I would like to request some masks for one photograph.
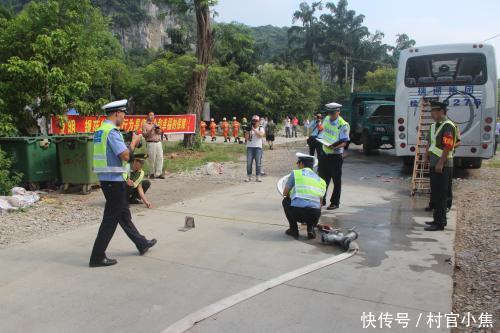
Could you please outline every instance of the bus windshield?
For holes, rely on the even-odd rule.
[[[455,54],[438,54],[434,55],[418,56],[408,59],[406,66],[405,83],[406,87],[425,86],[456,85],[481,85],[485,83],[487,78],[486,67],[486,59],[483,54],[473,53]]]

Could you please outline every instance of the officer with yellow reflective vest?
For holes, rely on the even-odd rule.
[[[447,217],[446,217],[449,188],[451,186],[453,170],[453,151],[456,145],[458,134],[456,125],[446,117],[447,109],[447,105],[443,103],[435,101],[431,101],[431,115],[435,123],[431,125],[430,130],[428,144],[425,157],[426,161],[429,161],[430,171],[431,199],[431,204],[434,209],[433,214],[433,221],[425,223],[428,225],[425,229],[427,231],[436,231],[443,230],[447,223]]]
[[[325,106],[327,110],[328,114],[323,123],[323,130],[318,138],[322,144],[322,152],[319,158],[319,175],[326,181],[327,191],[331,179],[334,186],[332,195],[330,200],[330,204],[326,210],[333,210],[339,208],[340,204],[342,177],[343,156],[344,148],[350,140],[349,136],[350,128],[348,123],[340,116],[340,112],[342,105],[337,103],[330,103]],[[326,192],[323,201],[323,205],[326,205]]]
[[[315,159],[313,156],[297,153],[298,160],[297,163],[298,169],[293,171],[290,175],[283,191],[284,198],[282,202],[283,207],[290,226],[286,234],[296,239],[299,237],[298,222],[307,223],[307,233],[308,239],[313,239],[317,236],[314,230],[319,220],[321,213],[322,199],[326,191],[326,186],[325,181],[316,174],[313,169]]]
[[[141,140],[141,135],[134,135],[131,144],[127,147],[119,130],[124,121],[124,117],[127,112],[127,99],[106,104],[103,108],[106,113],[107,118],[94,134],[93,170],[97,173],[106,202],[102,221],[95,241],[90,259],[89,266],[94,267],[111,266],[118,262],[114,259],[107,258],[105,252],[119,223],[129,238],[133,241],[141,256],[157,243],[155,239],[149,240],[139,233],[132,221],[127,195],[127,184],[125,180],[129,169],[127,162],[131,159],[135,148]]]

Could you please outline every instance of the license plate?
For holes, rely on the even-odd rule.
[[[384,141],[389,141],[389,137],[387,136],[382,136],[381,140]]]

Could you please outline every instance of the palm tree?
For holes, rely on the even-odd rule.
[[[321,24],[315,14],[317,10],[322,10],[322,1],[314,2],[310,5],[305,2],[301,2],[299,9],[293,15],[292,23],[294,24],[298,21],[302,21],[302,26],[293,26],[288,30],[289,38],[289,43],[294,52],[299,60],[308,60],[312,65],[317,58],[317,49],[320,42],[322,30]],[[299,46],[296,48],[293,46]]]

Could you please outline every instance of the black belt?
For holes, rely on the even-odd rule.
[[[147,143],[157,143],[161,141],[159,141],[147,141]]]

